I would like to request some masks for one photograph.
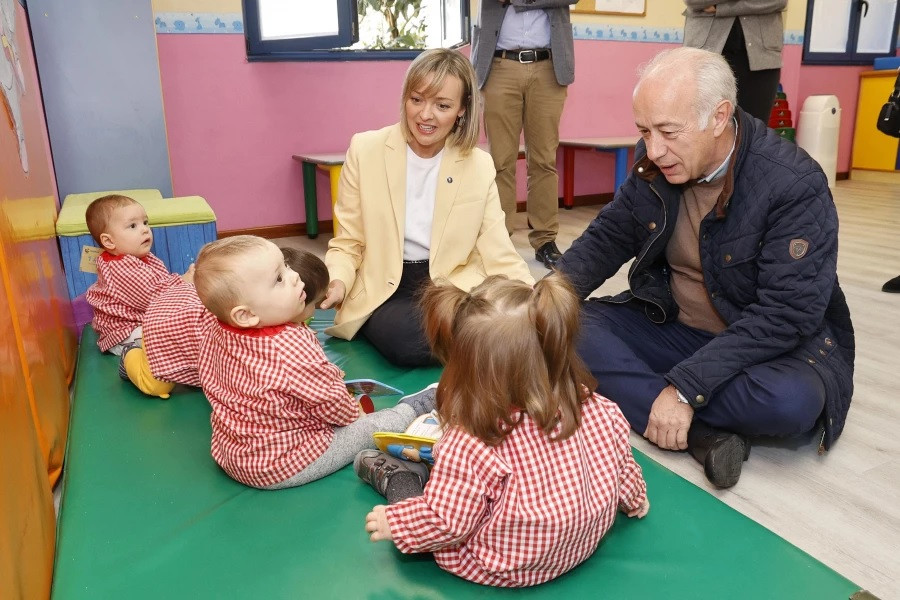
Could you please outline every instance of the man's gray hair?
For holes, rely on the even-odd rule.
[[[635,95],[644,80],[663,75],[674,81],[688,73],[693,73],[696,89],[696,94],[693,104],[698,120],[699,129],[704,131],[717,106],[723,100],[730,102],[733,112],[736,105],[737,87],[735,77],[728,63],[720,54],[696,48],[680,47],[659,53],[639,70],[639,80],[635,88]]]

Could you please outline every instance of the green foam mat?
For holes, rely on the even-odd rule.
[[[53,599],[149,598],[368,598],[379,600],[512,596],[516,598],[754,599],[847,598],[860,588],[799,549],[637,451],[647,481],[652,510],[642,521],[620,516],[591,559],[554,581],[526,590],[500,590],[472,584],[439,570],[430,555],[405,556],[388,543],[371,544],[363,528],[365,514],[383,499],[356,478],[351,467],[300,488],[262,492],[231,481],[209,456],[209,407],[201,391],[178,388],[169,401],[147,398],[117,376],[117,357],[98,353],[94,331],[86,326],[80,347],[58,532]],[[438,368],[411,370],[392,367],[367,344],[322,337],[327,353],[351,378],[372,377],[411,393],[438,379]],[[331,314],[319,312],[313,326],[322,330]],[[395,402],[398,397],[375,398],[379,408]]]

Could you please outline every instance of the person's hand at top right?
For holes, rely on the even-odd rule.
[[[345,298],[346,292],[346,286],[341,280],[331,280],[327,289],[325,297],[320,305],[320,308],[325,309],[340,306]]]

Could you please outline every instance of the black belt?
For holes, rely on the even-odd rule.
[[[504,58],[514,60],[521,63],[531,63],[546,60],[551,58],[551,53],[550,49],[521,49],[517,50],[495,50],[494,57]]]

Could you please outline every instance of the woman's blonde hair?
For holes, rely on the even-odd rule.
[[[401,99],[400,124],[407,143],[413,137],[406,120],[406,103],[414,91],[429,95],[439,91],[448,77],[455,77],[460,81],[462,88],[462,104],[466,109],[464,114],[460,117],[447,139],[447,143],[457,148],[465,155],[477,144],[479,133],[480,95],[477,84],[475,71],[469,60],[457,50],[441,48],[425,50],[411,63],[405,77]],[[426,88],[422,87],[428,78],[432,78]]]
[[[461,428],[490,445],[496,445],[519,424],[523,411],[553,440],[567,439],[580,427],[581,407],[597,384],[574,350],[580,322],[580,301],[568,281],[562,275],[552,274],[533,286],[500,275],[491,276],[468,293],[448,284],[429,284],[423,292],[422,301],[425,328],[433,353],[446,365],[438,388],[436,401],[441,420],[449,426]]]

